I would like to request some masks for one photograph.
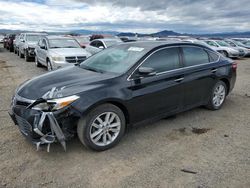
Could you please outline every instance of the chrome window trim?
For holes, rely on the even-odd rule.
[[[188,45],[182,46],[184,45],[179,45],[181,46],[170,46],[161,48],[151,53],[139,64],[127,78],[127,81],[133,81],[134,79],[133,77],[131,80],[131,77],[138,68],[151,56],[155,53],[161,50],[170,48],[174,48],[189,47],[201,48],[201,49],[209,51],[218,55],[218,59],[215,61],[207,63],[196,65],[185,67],[183,67],[167,71],[165,71],[157,73],[156,74],[155,76],[165,74],[171,72],[177,71],[185,69],[194,68],[192,67],[197,67],[210,64],[216,63],[220,60],[221,56],[213,51],[209,49],[198,46]],[[140,77],[141,79],[146,77]],[[208,55],[209,57],[209,54]]]

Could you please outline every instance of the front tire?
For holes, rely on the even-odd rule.
[[[24,58],[24,54],[21,53],[21,50],[19,50],[19,56],[20,58]]]
[[[51,64],[50,60],[47,60],[47,71],[49,71],[49,72],[53,70],[52,64]]]
[[[126,123],[124,115],[120,108],[114,105],[110,104],[103,104],[94,109],[85,117],[80,119],[78,123],[77,129],[77,133],[80,140],[87,148],[98,151],[103,151],[109,149],[113,147],[120,141],[123,136],[125,132]]]
[[[37,55],[35,55],[35,63],[37,67],[41,67],[41,65],[38,59]]]
[[[228,59],[229,55],[226,51],[222,51],[223,56],[227,57]]]
[[[211,110],[219,110],[222,106],[224,104],[226,97],[228,88],[227,88],[226,84],[222,81],[218,81],[213,88],[211,94],[209,101],[209,102],[206,107]]]
[[[24,57],[26,62],[29,62],[30,60],[30,58],[27,50],[25,50],[24,54],[25,52]]]

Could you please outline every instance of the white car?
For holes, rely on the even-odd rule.
[[[108,48],[112,46],[118,45],[124,42],[121,39],[117,38],[106,38],[102,39],[98,39],[92,40],[88,46],[87,45],[85,49],[93,55],[103,50],[104,49]]]
[[[35,51],[36,56],[35,57],[35,62],[38,67],[42,65],[46,66],[48,71],[49,71],[63,67],[70,66],[81,63],[88,58],[91,54],[81,47],[77,41],[71,37],[53,36],[45,36],[40,39],[36,48]]]
[[[204,42],[205,42],[209,45],[213,47],[219,48],[222,54],[226,57],[233,58],[244,57],[245,55],[244,51],[242,50],[237,49],[239,48],[232,47],[228,44],[222,40],[204,40]]]

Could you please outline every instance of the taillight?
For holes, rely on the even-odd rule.
[[[237,69],[237,62],[233,62],[232,67],[233,71],[236,71]]]

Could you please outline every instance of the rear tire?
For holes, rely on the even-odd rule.
[[[207,105],[206,106],[208,109],[213,110],[219,110],[221,108],[225,101],[227,93],[228,88],[227,88],[226,84],[222,81],[218,81],[213,88],[211,92],[209,101]]]
[[[115,146],[121,139],[125,133],[126,123],[124,115],[120,108],[114,105],[110,104],[103,104],[90,111],[85,117],[80,119],[77,126],[77,133],[79,138],[83,145],[90,149],[97,151],[103,151],[111,148]]]

